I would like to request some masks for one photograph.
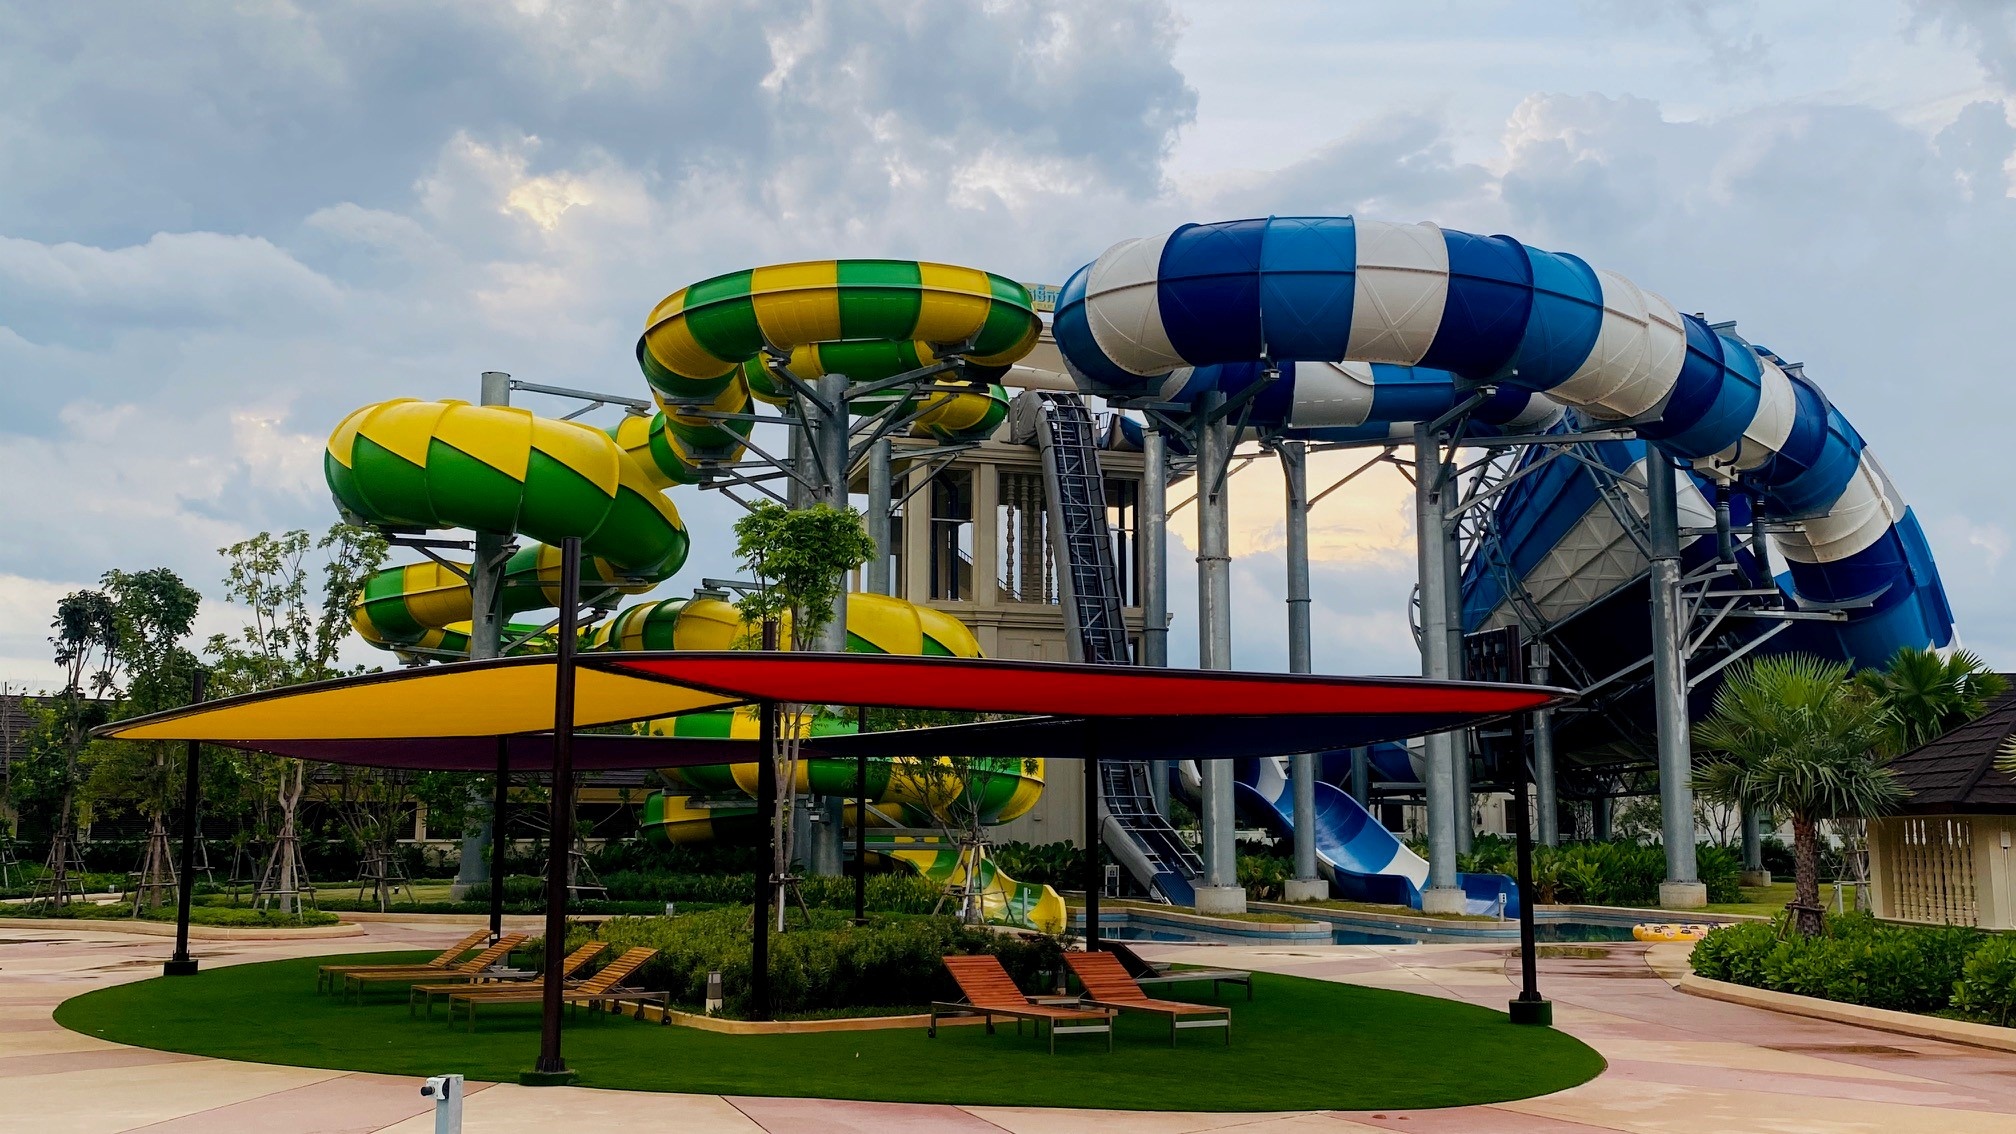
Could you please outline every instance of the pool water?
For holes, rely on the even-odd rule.
[[[1177,926],[1125,923],[1101,925],[1100,937],[1114,940],[1168,943],[1249,945],[1269,943],[1266,938],[1214,933]],[[1331,935],[1333,944],[1389,946],[1429,943],[1505,943],[1506,937],[1358,927],[1338,924]],[[1538,943],[1624,942],[1633,940],[1631,924],[1549,919],[1536,921],[1535,936]],[[1516,922],[1506,922],[1504,928],[1511,931],[1516,942]]]

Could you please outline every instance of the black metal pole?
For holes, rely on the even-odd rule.
[[[571,536],[562,541],[559,616],[557,628],[553,757],[547,871],[547,902],[544,953],[543,1003],[540,1052],[532,1079],[525,1080],[536,1086],[571,1081],[561,1050],[566,915],[572,835],[573,787],[572,750],[575,702],[575,671],[581,567],[581,540]]]
[[[497,763],[493,787],[491,858],[491,871],[489,897],[489,926],[492,943],[502,937],[506,850],[508,843],[506,836],[506,814],[509,780],[508,743],[504,737],[497,739]]]
[[[172,958],[164,963],[163,973],[167,976],[195,975],[199,963],[189,953],[189,932],[195,871],[195,852],[200,814],[200,742],[189,741],[185,757],[185,783],[178,897],[176,944]],[[192,676],[192,704],[203,702],[206,673],[199,668]]]
[[[1093,742],[1093,722],[1086,721],[1087,737],[1083,753],[1085,850],[1085,947],[1088,952],[1101,949],[1099,931],[1099,898],[1104,876],[1100,868],[1099,767]]]
[[[1530,781],[1526,752],[1528,731],[1526,714],[1512,717],[1510,744],[1514,772],[1513,805],[1515,832],[1517,883],[1520,901],[1519,928],[1521,963],[1521,992],[1508,1008],[1513,1023],[1551,1026],[1551,1004],[1540,996],[1537,986],[1537,961],[1535,935],[1535,900],[1532,871],[1533,840],[1528,792]]]
[[[777,792],[775,749],[777,741],[777,709],[775,703],[766,701],[759,705],[760,718],[757,804],[762,833],[762,857],[757,868],[754,900],[751,967],[751,1016],[758,1020],[769,1019],[771,1012],[769,961],[769,941],[776,847],[775,815]]]
[[[855,870],[854,919],[857,924],[865,924],[866,884],[865,840],[867,804],[867,756],[864,750],[856,756],[856,811],[854,829],[854,866]],[[869,710],[865,705],[858,709],[857,733],[864,734],[869,731]]]

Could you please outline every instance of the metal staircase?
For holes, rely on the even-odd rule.
[[[1011,410],[1011,438],[1020,443],[1034,443],[1041,453],[1050,537],[1059,569],[1058,589],[1065,620],[1067,649],[1070,660],[1101,664],[1127,664],[1130,659],[1093,420],[1080,397],[1073,393],[1031,390],[1019,395]],[[1192,879],[1202,876],[1202,862],[1155,806],[1149,761],[1102,761],[1100,766],[1102,841],[1145,888],[1165,901],[1194,904]]]

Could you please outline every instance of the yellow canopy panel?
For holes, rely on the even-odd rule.
[[[132,740],[197,740],[226,744],[254,741],[311,740],[414,739],[504,735],[550,731],[554,721],[556,667],[550,658],[535,657],[435,667],[350,678],[238,697],[100,727],[93,735]],[[576,668],[575,725],[589,727],[744,703],[745,698],[584,666]]]

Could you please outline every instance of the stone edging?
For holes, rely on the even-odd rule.
[[[1614,918],[1635,918],[1641,922],[1658,924],[1689,923],[1712,924],[1733,924],[1743,922],[1769,921],[1771,918],[1755,915],[1708,912],[1704,910],[1622,907],[1579,904],[1543,904],[1535,907],[1539,910],[1562,911],[1591,916],[1608,916]]]
[[[1263,901],[1251,903],[1252,907],[1278,912],[1294,913],[1303,917],[1328,923],[1347,923],[1358,926],[1392,926],[1442,932],[1448,934],[1517,934],[1517,920],[1438,918],[1357,910],[1331,909],[1314,904],[1304,905],[1292,903]]]
[[[1304,911],[1278,911],[1299,913],[1306,920],[1285,922],[1248,920],[1217,917],[1157,906],[1118,905],[1113,907],[1102,902],[1101,919],[1102,927],[1111,915],[1124,915],[1127,921],[1206,929],[1229,935],[1290,940],[1321,937],[1327,941],[1332,931],[1328,922],[1308,917]],[[1067,907],[1067,917],[1084,918],[1084,906]]]
[[[365,932],[361,926],[350,924],[293,928],[275,927],[233,927],[192,925],[190,929],[190,940],[206,941],[315,940],[362,936]],[[0,929],[17,928],[166,937],[175,937],[175,923],[116,919],[50,919],[0,918]]]
[[[1898,1034],[2016,1053],[2016,1028],[1953,1020],[1907,1012],[1867,1007],[1757,988],[1700,977],[1690,972],[1682,976],[1677,987],[1688,994],[1790,1014],[1854,1025]]]
[[[766,1035],[851,1032],[882,1030],[921,1029],[929,1025],[929,1016],[920,1014],[891,1016],[788,1021],[743,1021],[670,1010],[670,1024],[716,1033],[735,1035]],[[984,1023],[980,1016],[941,1017],[938,1026],[976,1025]],[[656,1005],[645,1005],[642,1010],[644,1020],[662,1021],[669,1013]]]

